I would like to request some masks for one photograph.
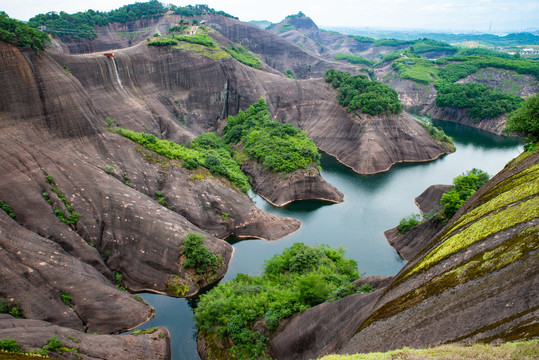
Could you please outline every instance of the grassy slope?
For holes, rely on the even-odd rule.
[[[426,349],[412,349],[406,348],[382,353],[378,353],[347,355],[330,355],[322,358],[322,360],[394,360],[398,359],[415,360],[430,360],[434,359],[455,360],[475,359],[478,360],[497,360],[508,359],[531,360],[539,357],[539,340],[535,339],[530,341],[505,343],[497,346],[492,345],[476,344],[470,346],[448,345],[444,345]]]

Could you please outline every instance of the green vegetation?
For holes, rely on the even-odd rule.
[[[401,234],[405,234],[408,230],[417,225],[421,223],[421,216],[418,214],[410,214],[410,215],[406,217],[401,219],[398,226],[397,227],[398,230]]]
[[[246,112],[241,111],[234,117],[230,116],[227,124],[223,130],[225,142],[237,144],[241,140],[245,153],[265,166],[277,172],[290,172],[300,168],[306,168],[320,159],[320,154],[311,139],[306,136],[305,132],[297,130],[293,125],[271,121],[271,115],[264,100],[260,99],[257,103],[253,104]]]
[[[9,314],[14,317],[19,318],[23,318],[22,312],[22,308],[20,303],[11,301],[8,299],[4,298],[0,298],[0,313],[5,313]]]
[[[480,68],[491,67],[515,71],[520,74],[534,75],[539,79],[539,62],[530,60],[521,60],[505,58],[497,56],[458,56],[458,55],[438,60],[438,63],[445,66],[439,69],[439,75],[442,80],[451,83],[458,81],[458,80],[474,73]]]
[[[114,273],[115,286],[119,289],[123,291],[126,291],[126,288],[123,280],[123,276],[121,273],[117,272]]]
[[[443,207],[444,214],[447,219],[451,218],[469,197],[489,180],[490,176],[485,172],[479,169],[474,168],[458,176],[453,179],[453,187],[442,195],[440,202]]]
[[[438,76],[438,68],[435,67],[433,61],[418,57],[413,58],[396,58],[392,65],[392,66],[398,73],[401,78],[411,80],[418,83],[425,84],[431,84]],[[397,57],[401,57],[399,53]]]
[[[170,159],[184,160],[183,165],[189,169],[194,169],[200,166],[204,166],[213,173],[217,175],[222,175],[229,179],[232,184],[244,192],[248,191],[249,187],[248,179],[232,157],[233,152],[231,148],[224,144],[222,140],[214,133],[209,133],[203,134],[193,140],[190,145],[190,148],[170,141],[158,139],[156,135],[144,133],[138,133],[119,127],[115,127],[112,131],[129,139],[153,151]]]
[[[296,30],[295,26],[291,24],[285,24],[280,28],[279,32],[282,33],[289,31]]]
[[[420,116],[416,118],[418,121],[427,131],[439,144],[447,147],[451,152],[457,150],[453,143],[453,138],[448,136],[441,128],[435,127],[432,123],[431,119],[425,116]]]
[[[245,47],[238,45],[232,46],[234,45],[229,45],[223,48],[227,52],[233,57],[237,60],[245,64],[254,68],[262,70],[264,67],[258,57],[252,53]]]
[[[520,108],[508,115],[508,120],[504,131],[518,134],[527,137],[526,149],[531,149],[539,140],[539,94],[535,94],[526,99]]]
[[[346,61],[352,64],[359,64],[363,65],[372,66],[375,62],[371,60],[363,57],[350,54],[342,53],[343,52],[336,54],[334,58],[336,60],[341,60]]]
[[[378,47],[383,46],[394,47],[414,44],[414,41],[407,40],[389,39],[379,39],[374,41],[374,46]]]
[[[410,46],[410,51],[416,54],[422,54],[430,52],[436,52],[457,53],[458,49],[445,42],[425,38],[423,39],[418,39],[414,44]]]
[[[289,15],[286,16],[286,18],[294,18],[305,17],[306,15],[301,11],[300,10],[297,14]]]
[[[145,17],[151,17],[163,15],[168,10],[157,0],[151,0],[147,2],[139,2],[121,7],[117,9],[107,12],[103,12],[91,10],[70,15],[62,11],[59,13],[51,12],[44,14],[40,14],[30,19],[28,24],[33,27],[46,26],[48,31],[55,37],[67,37],[75,39],[93,39],[98,35],[92,26],[105,26],[114,22],[124,23],[136,20]]]
[[[348,35],[348,37],[352,38],[361,43],[374,43],[375,41],[375,39],[370,37],[354,35]]]
[[[28,351],[23,350],[19,344],[13,339],[0,339],[0,352],[5,352],[28,355],[29,355],[30,360],[32,355],[42,357],[48,357],[50,351],[55,352],[66,351],[78,353],[77,348],[72,348],[70,349],[65,347],[66,344],[60,340],[55,336],[47,340],[47,344],[40,349]],[[15,359],[18,357],[11,357],[8,359]],[[0,359],[4,358],[0,353]],[[21,357],[20,359],[25,359],[25,357]]]
[[[438,83],[437,86],[438,93],[436,99],[436,105],[440,107],[465,108],[471,117],[477,119],[482,119],[493,118],[502,114],[516,110],[520,105],[523,99],[518,96],[507,94],[500,90],[496,90],[486,85],[476,83],[458,84]]]
[[[194,316],[200,332],[210,341],[231,341],[232,347],[230,351],[238,358],[254,358],[261,359],[268,358],[265,336],[260,332],[262,327],[271,332],[275,330],[280,321],[289,317],[295,313],[303,311],[328,299],[342,291],[342,287],[358,278],[357,263],[343,257],[343,249],[335,250],[327,246],[310,247],[301,243],[297,243],[285,250],[281,255],[276,255],[266,262],[263,275],[252,275],[238,274],[234,280],[220,284],[207,293],[201,296]],[[210,343],[209,350],[213,351]]]
[[[296,78],[293,71],[290,69],[289,69],[284,72],[284,75],[291,79],[295,80]]]
[[[10,18],[6,12],[0,10],[0,41],[12,44],[24,49],[31,49],[37,54],[43,49],[45,45],[49,40],[47,34],[34,28],[23,22]]]
[[[173,5],[169,5],[170,10],[173,10],[175,14],[186,16],[192,16],[208,14],[213,15],[218,15],[232,18],[237,19],[237,18],[223,11],[217,11],[211,8],[206,5],[199,5],[191,6],[193,5],[188,5],[184,7],[180,7]]]
[[[186,259],[181,263],[184,268],[194,267],[196,274],[204,274],[215,268],[219,263],[219,257],[211,253],[203,243],[205,239],[203,235],[190,232],[186,236],[180,249],[181,255],[185,256]]]
[[[330,355],[322,357],[320,360],[384,360],[403,359],[426,360],[439,360],[443,359],[448,360],[474,359],[491,360],[513,359],[530,360],[539,357],[539,339],[526,341],[510,342],[495,345],[485,344],[462,345],[458,344],[452,345],[442,345],[425,349],[414,349],[406,348],[381,353],[380,352],[364,354],[344,355]]]
[[[198,151],[202,156],[198,159],[199,163],[208,169],[211,173],[224,176],[229,179],[232,184],[236,186],[244,192],[247,192],[250,187],[247,176],[241,171],[240,165],[233,157],[234,151],[227,145],[223,141],[216,133],[204,133],[196,138],[190,143],[190,147]]]
[[[132,335],[153,334],[159,329],[155,327],[153,328],[145,329],[141,329],[133,331],[131,334]]]
[[[151,46],[161,47],[177,45],[178,44],[178,40],[173,37],[161,37],[150,41],[148,41],[148,45]]]
[[[166,285],[168,294],[171,296],[179,297],[184,295],[189,292],[189,287],[187,283],[181,278],[177,275],[176,276],[175,274],[170,276]]]
[[[6,212],[11,218],[15,218],[15,214],[12,209],[10,205],[0,200],[0,209]]]
[[[60,292],[60,296],[61,298],[63,303],[68,306],[72,308],[73,308],[72,298],[66,291],[62,291]]]
[[[365,75],[351,75],[345,72],[330,69],[326,73],[325,80],[333,85],[332,86],[339,89],[338,101],[342,105],[350,112],[359,111],[373,115],[397,113],[402,110],[402,106],[400,102],[396,91],[383,83],[369,80]]]
[[[73,208],[69,203],[67,199],[64,195],[60,193],[55,183],[53,176],[49,174],[45,174],[45,180],[49,185],[52,192],[55,193],[63,205],[63,209],[53,205],[48,193],[44,193],[42,194],[46,201],[52,206],[53,206],[54,212],[58,219],[68,225],[74,230],[76,230],[76,225],[81,215],[77,212],[75,212]]]

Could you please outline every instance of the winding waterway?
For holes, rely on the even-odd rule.
[[[366,176],[358,175],[329,156],[323,156],[321,162],[323,177],[345,194],[345,202],[341,204],[328,204],[315,201],[297,202],[283,208],[275,208],[253,193],[252,198],[259,208],[277,215],[293,217],[302,221],[302,227],[295,233],[278,241],[270,242],[259,240],[244,240],[234,243],[235,252],[228,271],[223,281],[231,280],[239,273],[259,274],[265,261],[297,241],[312,245],[327,244],[334,247],[342,245],[347,249],[346,256],[357,260],[361,275],[395,275],[406,263],[388,243],[383,234],[384,231],[397,225],[400,219],[412,213],[419,213],[412,200],[433,184],[451,184],[452,178],[474,167],[484,170],[493,175],[502,169],[507,162],[518,155],[523,147],[514,139],[501,137],[465,126],[443,121],[434,121],[435,125],[444,129],[446,133],[453,138],[458,151],[432,162],[396,165],[388,173]],[[156,309],[156,316],[139,328],[165,326],[171,332],[172,360],[199,359],[196,349],[196,334],[193,324],[190,301],[153,294],[140,295]]]

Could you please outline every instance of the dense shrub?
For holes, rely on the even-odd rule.
[[[228,45],[223,48],[228,53],[237,60],[247,65],[257,69],[264,69],[262,63],[258,57],[250,52],[247,48],[237,45]]]
[[[437,52],[456,53],[458,49],[445,42],[425,38],[423,39],[417,40],[414,44],[410,46],[410,50],[417,54],[421,54],[429,52]]]
[[[14,218],[15,216],[15,215],[10,205],[0,200],[0,209],[6,212],[10,217]]]
[[[519,107],[523,99],[518,96],[507,94],[500,90],[496,90],[486,85],[475,83],[459,84],[437,83],[438,94],[436,98],[436,105],[440,107],[465,108],[471,118],[480,119],[493,118],[502,114],[513,111]]]
[[[45,45],[49,40],[48,36],[43,32],[33,28],[26,23],[10,18],[6,12],[0,10],[0,41],[6,42],[25,49],[31,49],[37,54]]]
[[[507,120],[505,131],[528,137],[528,142],[533,143],[539,141],[539,94],[535,94],[527,98],[520,108],[508,115],[508,122]]]
[[[282,254],[274,256],[266,262],[263,274],[258,276],[238,274],[234,280],[220,284],[207,293],[201,296],[194,315],[198,328],[203,334],[217,336],[221,338],[229,338],[233,343],[231,351],[238,358],[267,358],[265,339],[260,330],[262,325],[269,331],[274,330],[280,321],[289,317],[295,313],[303,311],[330,298],[358,277],[357,265],[355,261],[343,258],[343,250],[335,250],[325,246],[310,247],[297,242],[290,248],[285,249]]]
[[[332,86],[339,89],[338,101],[342,105],[350,112],[359,111],[373,115],[384,114],[397,113],[401,111],[402,107],[396,91],[383,83],[369,80],[365,75],[351,75],[345,72],[330,69],[326,73],[325,80],[333,85]]]
[[[300,168],[306,168],[310,165],[319,161],[320,155],[312,140],[306,136],[305,132],[297,130],[293,125],[271,121],[269,110],[264,100],[260,99],[245,112],[241,111],[235,117],[229,116],[228,122],[223,131],[225,143],[235,143],[242,140],[245,152],[254,159],[265,166],[277,172],[290,172]]]
[[[11,301],[8,299],[4,298],[0,298],[0,313],[6,313],[11,315],[14,317],[19,318],[23,318],[22,312],[22,308],[20,303]]]
[[[200,165],[204,166],[217,175],[222,175],[229,179],[231,183],[242,191],[247,192],[250,187],[247,177],[241,170],[239,165],[232,157],[233,151],[214,133],[209,133],[203,134],[193,140],[190,145],[190,148],[170,141],[159,139],[154,134],[140,133],[135,132],[119,127],[115,127],[112,131],[129,139],[153,151],[170,159],[184,160],[183,166],[188,169],[196,169]],[[210,155],[218,158],[221,166],[212,166],[211,168],[207,165],[205,159]]]
[[[352,38],[361,43],[374,43],[375,41],[375,39],[370,37],[354,35],[348,35],[348,37]]]
[[[466,200],[477,190],[489,180],[490,176],[485,172],[479,169],[474,168],[453,179],[453,187],[442,195],[440,203],[443,207],[444,216],[448,219],[452,217]]]
[[[343,60],[348,62],[352,64],[359,64],[371,66],[375,63],[371,60],[363,57],[350,54],[342,53],[342,52],[335,55],[335,60]]]
[[[374,41],[374,46],[378,47],[383,46],[394,47],[406,45],[410,45],[414,44],[414,41],[408,40],[401,40],[392,38],[390,39],[379,39]]]
[[[37,15],[29,20],[29,25],[33,27],[46,26],[48,31],[55,36],[69,37],[76,39],[83,38],[92,40],[98,35],[92,26],[105,26],[110,23],[117,22],[124,23],[136,20],[144,16],[158,16],[164,14],[167,9],[157,0],[151,0],[147,2],[137,2],[133,4],[123,6],[117,9],[107,12],[103,12],[91,10],[70,15],[62,11],[60,13],[52,12]]]
[[[210,252],[203,243],[205,239],[203,235],[190,232],[186,236],[180,249],[181,253],[187,258],[181,263],[184,268],[193,267],[197,274],[203,274],[208,272],[211,267],[215,267],[218,263],[218,257]]]
[[[406,217],[401,219],[397,228],[400,233],[404,234],[411,228],[421,223],[421,216],[418,214],[410,214],[410,215]]]
[[[176,45],[178,44],[178,40],[174,39],[176,38],[168,37],[162,38],[164,37],[149,41],[148,42],[147,44],[150,46],[155,46],[160,47]]]

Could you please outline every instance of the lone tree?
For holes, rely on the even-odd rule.
[[[522,103],[521,107],[508,115],[508,119],[504,132],[515,133],[522,136],[527,137],[527,144],[525,145],[525,149],[529,149],[534,144],[539,141],[539,94],[535,94],[535,95],[528,97],[524,103]]]

